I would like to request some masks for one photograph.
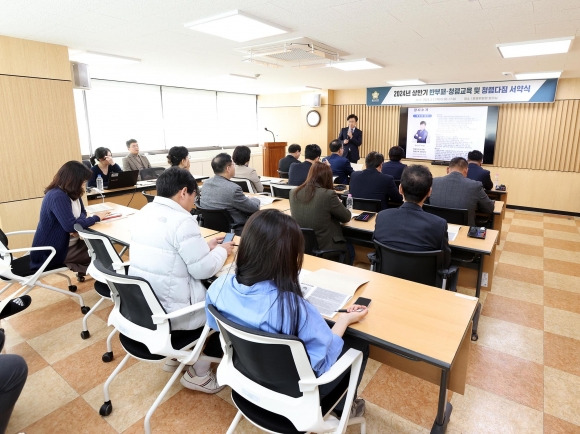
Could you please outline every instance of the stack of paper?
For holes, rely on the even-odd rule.
[[[256,197],[259,199],[261,205],[267,205],[271,204],[275,201],[278,200],[282,200],[279,198],[269,196],[265,196],[259,195],[257,196],[253,196]]]
[[[449,241],[454,241],[459,231],[461,226],[459,225],[452,224],[448,224],[448,228],[447,233],[448,231],[448,237]]]
[[[85,207],[85,210],[89,213],[95,213],[105,211],[109,211],[113,208],[103,203],[100,204],[95,204],[88,206]]]

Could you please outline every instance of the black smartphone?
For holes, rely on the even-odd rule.
[[[222,242],[223,243],[225,243],[233,241],[235,234],[233,233],[226,233],[226,234]]]
[[[372,218],[374,217],[375,213],[373,212],[367,212],[365,211],[358,215],[359,216],[354,217],[354,220],[361,221],[368,221]]]
[[[356,301],[353,303],[356,305],[360,305],[365,306],[368,308],[371,302],[371,299],[363,297],[358,297]]]

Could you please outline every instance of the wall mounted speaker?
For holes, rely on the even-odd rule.
[[[91,89],[90,77],[87,64],[75,62],[70,62],[72,75],[73,87],[77,89]]]

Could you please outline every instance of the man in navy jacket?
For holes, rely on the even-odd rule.
[[[347,118],[348,126],[341,129],[338,139],[343,145],[345,149],[344,152],[344,156],[352,163],[357,163],[360,157],[359,154],[359,148],[362,144],[362,130],[356,128],[356,124],[358,121],[358,117],[351,113]]]
[[[325,159],[330,164],[334,177],[336,177],[336,183],[341,184],[349,184],[350,176],[354,171],[349,160],[343,157],[344,148],[342,143],[338,140],[334,140],[330,143],[329,147],[332,154]]]
[[[468,153],[468,167],[467,178],[477,181],[479,181],[483,184],[484,189],[489,190],[493,189],[493,183],[490,175],[490,171],[482,168],[481,165],[483,161],[483,155],[479,150],[474,150]]]
[[[405,157],[405,151],[402,147],[398,146],[390,147],[389,154],[389,161],[383,164],[382,173],[392,176],[396,180],[400,180],[403,171],[407,165],[400,162],[401,159]]]
[[[374,151],[368,154],[365,160],[366,170],[353,172],[351,176],[349,191],[354,198],[376,199],[381,201],[381,209],[387,209],[389,201],[398,202],[402,202],[402,197],[395,184],[393,177],[389,175],[381,173],[382,168],[384,161],[384,155]]]

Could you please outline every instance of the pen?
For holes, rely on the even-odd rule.
[[[346,313],[349,311],[346,309],[339,309],[334,312],[341,313]],[[364,310],[365,309],[358,309],[354,312],[360,312]]]

